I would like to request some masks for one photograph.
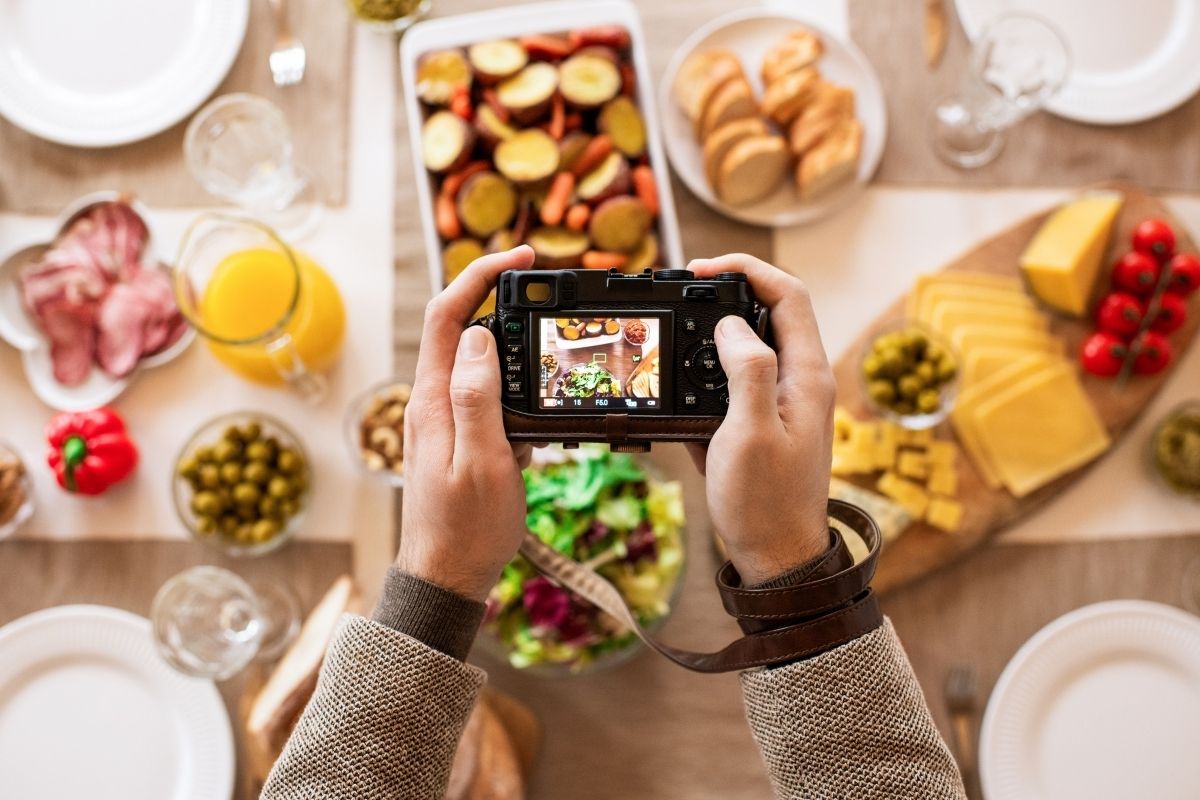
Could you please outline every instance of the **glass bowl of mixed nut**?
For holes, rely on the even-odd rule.
[[[396,487],[402,487],[404,483],[404,447],[403,436],[405,412],[411,393],[411,384],[393,379],[372,387],[350,404],[345,421],[346,438],[351,457],[364,471]]]
[[[33,504],[31,484],[23,462],[14,449],[0,441],[0,540],[15,532],[33,513]]]
[[[231,556],[257,556],[282,546],[294,533],[304,516],[311,487],[310,460],[297,435],[277,419],[255,411],[222,415],[201,426],[186,443],[178,457],[172,479],[172,497],[179,518],[194,538]]]

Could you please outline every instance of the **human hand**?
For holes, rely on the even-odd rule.
[[[525,490],[520,470],[530,461],[529,445],[513,446],[507,441],[502,421],[500,372],[495,337],[483,327],[465,328],[504,270],[529,268],[535,256],[531,247],[523,246],[478,258],[427,305],[414,386],[405,417],[404,441],[406,480],[397,566],[406,572],[474,600],[484,601],[506,563],[516,554],[526,528]]]
[[[731,254],[717,258],[694,260],[687,267],[699,277],[710,278],[721,272],[746,273],[757,299],[768,307],[777,350],[773,352],[740,317],[726,317],[717,325],[715,338],[720,360],[728,377],[730,402],[726,417],[708,446],[688,446],[699,470],[707,475],[706,488],[710,515],[733,564],[746,586],[767,581],[823,553],[828,547],[827,505],[830,473],[835,385],[807,290],[799,279],[746,254]]]

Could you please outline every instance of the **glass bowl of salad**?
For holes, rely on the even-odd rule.
[[[583,447],[570,452],[555,448],[539,452],[538,462],[524,472],[529,530],[559,552],[589,566],[615,585],[640,623],[649,630],[660,626],[670,613],[681,588],[686,536],[681,483],[663,480],[650,466],[628,454],[615,454],[602,447]],[[615,619],[541,575],[520,555],[508,564],[489,598],[482,640],[484,647],[516,668],[546,674],[579,674],[615,664],[638,652],[639,640]]]

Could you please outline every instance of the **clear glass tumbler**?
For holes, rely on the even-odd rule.
[[[299,628],[299,607],[288,591],[272,585],[261,595],[234,573],[218,567],[200,566],[182,572],[164,583],[153,601],[151,619],[158,650],[171,666],[187,675],[215,680],[224,680],[238,673],[258,656],[277,657],[295,636]]]
[[[295,163],[291,131],[281,110],[265,98],[246,93],[235,93],[219,97],[202,108],[189,123],[184,142],[185,160],[193,176],[209,193],[238,205],[294,239],[310,234],[319,219],[321,207],[316,198],[311,176]]]
[[[1070,69],[1070,56],[1065,39],[1050,23],[1035,15],[1023,13],[1005,13],[989,23],[972,46],[969,69],[964,74],[959,94],[940,103],[933,111],[932,132],[935,151],[947,164],[966,169],[980,167],[994,160],[1003,148],[1008,130],[1021,120],[1039,109],[1064,85]]]

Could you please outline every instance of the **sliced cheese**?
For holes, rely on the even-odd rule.
[[[1064,362],[1012,383],[1002,391],[980,403],[973,416],[977,437],[1002,482],[1016,497],[1023,497],[1059,477],[1087,463],[1109,448],[1111,440],[1086,395],[1071,365]]]
[[[964,271],[942,271],[918,276],[908,296],[908,316],[916,319],[917,306],[922,295],[936,287],[952,287],[960,289],[988,289],[1024,295],[1024,289],[1019,279],[1009,276],[996,274]]]
[[[1030,351],[1024,348],[999,346],[984,346],[974,348],[963,357],[962,382],[965,387],[970,387],[979,382],[987,379],[997,372],[1030,355]]]
[[[1085,316],[1114,222],[1123,202],[1123,196],[1113,191],[1085,195],[1059,208],[1043,224],[1020,258],[1021,267],[1032,290],[1047,305],[1074,316]]]
[[[969,325],[984,325],[1015,328],[1044,332],[1048,330],[1047,316],[1032,308],[974,303],[947,302],[937,305],[926,324],[933,330],[948,339],[958,328]]]
[[[1064,352],[1064,344],[1062,340],[1045,332],[1011,328],[1006,326],[988,325],[960,325],[949,338],[956,352],[962,355],[981,347],[1008,347],[1014,349],[1055,354],[1060,355]]]
[[[1025,291],[956,284],[933,284],[926,287],[918,297],[915,293],[910,296],[910,316],[928,325],[934,311],[944,303],[961,303],[984,304],[994,307],[998,306],[1024,308],[1036,310],[1037,306],[1031,297]]]

